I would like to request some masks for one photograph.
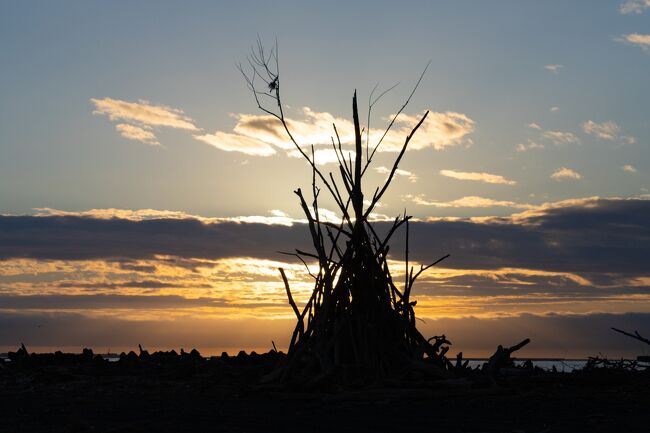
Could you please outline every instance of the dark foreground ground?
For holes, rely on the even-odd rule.
[[[394,432],[650,432],[650,373],[643,371],[626,371],[610,368],[571,373],[516,372],[499,378],[496,386],[481,381],[458,379],[440,381],[426,380],[388,384],[381,388],[343,389],[335,386],[315,391],[281,390],[258,386],[258,380],[276,360],[264,356],[206,360],[188,355],[172,357],[165,360],[140,359],[134,355],[117,362],[105,362],[90,356],[83,360],[62,357],[6,363],[0,369],[0,432],[175,432],[196,431],[211,432]]]

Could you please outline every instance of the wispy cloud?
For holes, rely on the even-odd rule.
[[[612,121],[608,121],[600,123],[597,123],[591,120],[587,120],[589,121],[583,123],[582,127],[585,133],[598,137],[605,140],[615,140],[620,132],[620,127],[616,123]]]
[[[544,144],[538,143],[528,139],[527,143],[519,143],[515,146],[515,150],[518,152],[524,152],[529,150],[538,149],[543,149],[545,148]]]
[[[636,173],[637,171],[637,169],[633,166],[629,164],[627,164],[622,167],[622,169],[625,171],[631,173]]]
[[[488,198],[476,196],[466,196],[455,200],[447,201],[431,201],[427,200],[421,195],[406,195],[405,198],[418,205],[435,207],[440,208],[480,208],[501,207],[520,208],[525,209],[532,208],[535,207],[529,204],[513,202],[513,201],[496,200]]]
[[[650,50],[650,34],[645,34],[633,33],[631,34],[624,35],[615,39],[616,41],[627,43],[638,46],[644,50]]]
[[[409,171],[400,169],[397,169],[395,172],[396,175],[407,177],[409,181],[413,183],[417,181],[418,177],[413,173]],[[380,166],[375,168],[375,172],[376,171],[381,174],[388,174],[390,173],[390,169],[384,166]]]
[[[276,153],[275,149],[268,144],[256,139],[245,136],[217,131],[213,134],[194,135],[195,139],[211,145],[218,149],[229,152],[238,152],[254,156],[269,156]]]
[[[315,149],[313,154],[316,164],[321,165],[330,164],[338,162],[337,153],[332,149]],[[287,156],[294,158],[303,158],[302,154],[296,149],[287,152]],[[312,157],[311,150],[306,152],[310,158]]]
[[[570,132],[547,130],[542,132],[542,136],[557,145],[562,144],[580,143],[580,139],[574,134]]]
[[[550,177],[555,180],[573,179],[578,180],[583,177],[577,172],[569,168],[563,167],[555,171]]]
[[[67,211],[46,207],[41,208],[33,208],[34,216],[42,217],[63,216],[89,217],[97,219],[124,219],[132,221],[142,221],[160,219],[193,219],[206,220],[206,218],[180,211],[161,210],[151,209],[135,209],[137,210],[112,208],[92,209],[84,211]]]
[[[161,145],[153,131],[153,127],[167,127],[192,131],[198,130],[192,119],[186,116],[182,110],[162,105],[154,105],[147,101],[130,102],[107,97],[102,99],[89,99],[95,107],[93,114],[98,115],[106,115],[112,121],[121,121],[115,127],[122,137],[152,145]]]
[[[552,142],[557,145],[562,144],[576,143],[580,143],[579,139],[576,135],[571,132],[558,131],[550,130],[546,130],[536,122],[532,122],[527,125],[529,128],[540,132],[541,137]],[[536,145],[529,147],[523,144],[517,146],[517,151],[524,151],[528,148],[543,148],[543,145]],[[528,143],[533,143],[530,139]]]
[[[150,127],[144,126],[142,127],[124,123],[120,123],[115,126],[116,130],[124,137],[128,139],[139,141],[147,144],[154,145],[161,145],[152,131]]]
[[[267,156],[272,154],[271,149],[287,150],[290,157],[301,156],[290,140],[282,124],[274,116],[245,114],[233,114],[237,122],[231,133],[218,131],[214,134],[196,135],[195,138],[209,143],[223,150],[240,151],[253,155]],[[306,149],[310,146],[330,146],[335,133],[332,125],[335,124],[343,146],[348,147],[354,143],[354,125],[349,119],[338,117],[326,112],[317,112],[305,106],[302,110],[302,118],[286,118],[287,124],[297,142]],[[409,150],[433,148],[438,150],[468,142],[466,136],[474,131],[474,121],[464,114],[455,112],[430,112],[427,118],[409,144]],[[401,149],[405,137],[420,119],[420,115],[410,115],[402,114],[397,120],[393,129],[387,134],[378,150],[380,152],[396,152]],[[336,161],[336,156],[332,149],[316,149],[317,161],[321,163],[331,163]],[[370,147],[375,146],[385,131],[379,128],[371,128],[369,133]],[[220,139],[227,143],[219,143]],[[307,155],[312,151],[306,150]]]
[[[84,211],[67,211],[46,207],[44,208],[34,208],[34,216],[39,217],[76,217],[91,218],[101,220],[106,220],[119,219],[129,221],[138,222],[156,220],[196,220],[208,224],[233,222],[234,223],[253,223],[273,225],[291,226],[295,223],[301,223],[306,222],[306,219],[294,219],[284,212],[276,209],[269,211],[270,216],[254,215],[227,217],[207,217],[191,214],[181,211],[162,210],[150,209],[134,209],[136,210],[114,208],[92,209]]]
[[[650,0],[626,0],[620,5],[619,9],[620,13],[625,14],[639,14],[643,13],[646,9],[650,8]]]
[[[554,106],[550,108],[551,113],[552,112],[555,112],[560,110],[560,108],[556,106]]]
[[[454,179],[465,180],[477,181],[494,184],[499,184],[514,185],[517,183],[502,176],[483,172],[466,172],[451,170],[441,170],[440,174],[444,176],[454,178]]]
[[[461,144],[463,143],[466,136],[474,131],[475,122],[466,115],[461,113],[453,112],[431,112],[409,145],[412,150],[424,149],[430,147],[439,150]],[[419,116],[413,116],[405,115],[399,117],[401,127],[397,129],[396,134],[392,137],[392,142],[386,145],[384,150],[396,152],[401,149],[405,136],[409,133],[411,129],[419,121]],[[378,129],[375,136],[379,136],[380,131]]]
[[[611,141],[622,140],[630,144],[636,143],[636,137],[620,135],[621,129],[619,125],[616,122],[610,121],[599,123],[589,120],[581,125],[585,133],[595,136],[601,139]]]
[[[130,102],[107,97],[102,99],[90,99],[95,106],[93,114],[100,115],[107,115],[111,121],[123,121],[140,125],[157,126],[161,126],[188,130],[194,131],[198,129],[191,118],[187,117],[182,110],[162,105],[154,105],[147,101],[143,100],[136,102]]]
[[[558,74],[559,72],[564,66],[560,64],[547,64],[549,65],[545,65],[544,68],[554,74]]]

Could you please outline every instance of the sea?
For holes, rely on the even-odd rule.
[[[566,359],[562,358],[552,359],[547,358],[543,359],[530,359],[534,366],[550,371],[554,369],[559,372],[570,372],[582,369],[586,364],[588,360],[586,359]],[[468,358],[468,366],[473,369],[478,367],[480,368],[487,360],[487,358]],[[110,362],[115,362],[119,361],[119,357],[114,354],[110,354],[108,355],[100,355]],[[10,362],[6,354],[0,354],[0,360],[4,362]],[[528,359],[519,359],[515,360],[515,365],[521,365]],[[452,358],[452,364],[454,361]]]

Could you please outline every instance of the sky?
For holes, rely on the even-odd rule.
[[[413,98],[378,151],[365,180],[369,192],[382,183],[406,135],[426,110],[431,111],[405,154],[393,183],[373,215],[379,230],[404,211],[413,216],[411,254],[416,263],[426,263],[448,252],[452,257],[422,277],[414,292],[423,334],[446,334],[453,343],[451,351],[485,357],[498,345],[533,339],[527,356],[636,356],[647,350],[610,332],[611,325],[650,334],[650,153],[650,0],[574,1],[288,2],[119,1],[5,2],[0,21],[0,351],[13,349],[21,342],[34,349],[95,347],[126,350],[140,343],[151,348],[197,347],[206,352],[270,349],[272,341],[285,348],[294,322],[277,268],[286,268],[299,302],[308,299],[312,282],[306,269],[276,251],[310,247],[307,228],[293,189],[310,187],[311,172],[277,123],[259,110],[240,71],[258,37],[271,47],[278,40],[283,107],[297,141],[306,148],[313,144],[324,172],[337,169],[331,150],[332,123],[336,124],[346,150],[350,148],[352,93],[358,91],[362,121],[367,128],[369,97],[398,84],[371,109],[369,138],[374,144],[429,64]],[[403,237],[396,237],[391,262],[396,280],[403,278]],[[322,202],[329,218],[337,219],[333,202]]]

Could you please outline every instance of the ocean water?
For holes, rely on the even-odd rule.
[[[531,359],[534,366],[550,371],[554,368],[559,372],[570,372],[582,369],[586,364],[588,360],[586,359]],[[478,367],[479,369],[487,360],[487,358],[469,358],[468,366],[473,369]],[[119,361],[119,357],[115,356],[109,356],[101,355],[110,362],[115,362]],[[0,362],[11,362],[6,356],[6,354],[0,354]],[[526,360],[524,359],[516,359],[515,364],[519,366],[523,364]],[[650,367],[650,364],[639,362],[639,366],[646,366]],[[452,359],[451,359],[452,363],[456,362]]]

